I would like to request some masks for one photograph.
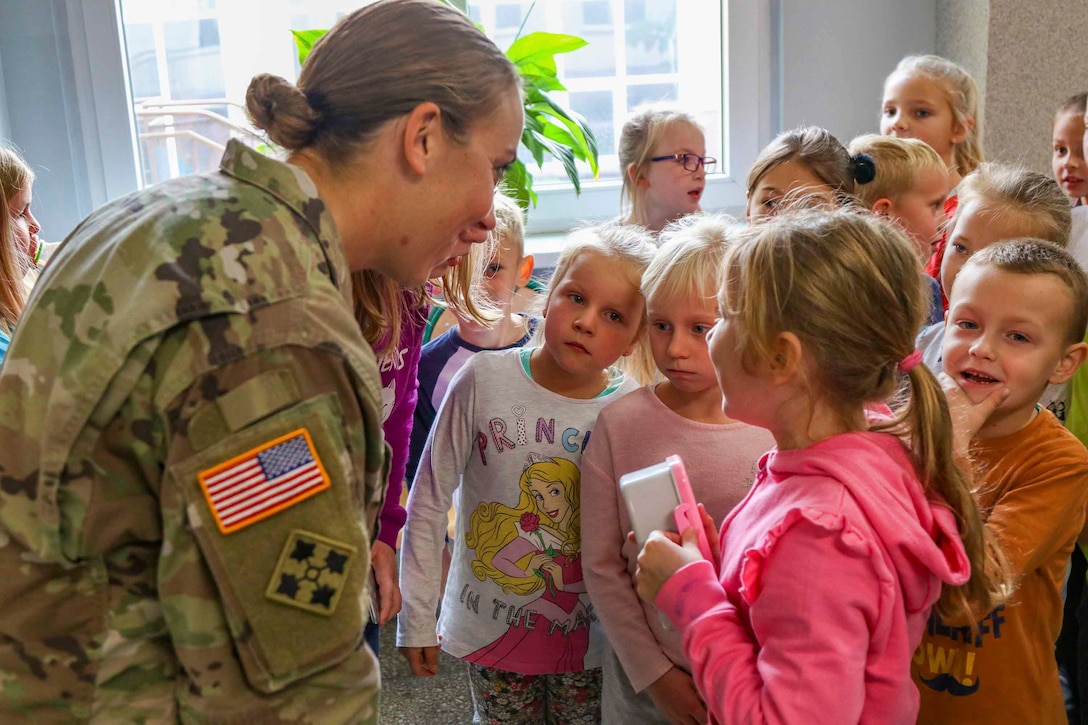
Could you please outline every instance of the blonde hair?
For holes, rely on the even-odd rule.
[[[697,296],[701,298],[712,299],[716,296],[720,281],[721,266],[727,246],[739,228],[738,221],[727,215],[693,214],[669,225],[661,233],[659,250],[642,276],[641,290],[648,306],[653,303],[664,304]]]
[[[441,277],[433,281],[434,287],[442,292],[441,303],[431,295],[427,283],[410,289],[374,270],[355,271],[351,275],[355,316],[365,339],[371,345],[381,362],[395,355],[401,344],[406,316],[417,315],[422,318],[427,305],[442,304],[451,308],[462,316],[485,326],[493,324],[500,316],[498,309],[481,292],[480,282],[486,268],[497,249],[498,237],[490,234],[484,243],[473,245],[460,264],[446,270]]]
[[[499,309],[482,291],[481,282],[487,267],[499,252],[501,241],[513,242],[518,250],[523,250],[524,228],[524,215],[517,203],[497,191],[494,195],[496,225],[483,243],[472,245],[460,264],[450,268],[439,278],[413,289],[406,290],[398,283],[372,270],[352,272],[355,315],[366,340],[371,344],[380,360],[385,360],[399,349],[406,315],[422,315],[427,305],[442,305],[485,327],[495,323],[501,316]],[[443,296],[439,301],[430,291],[431,286]]]
[[[864,153],[872,157],[875,167],[875,176],[872,182],[857,189],[856,196],[868,209],[877,201],[884,198],[893,200],[915,189],[922,174],[933,171],[948,175],[947,167],[937,152],[926,143],[918,139],[867,134],[856,138],[850,143],[849,150],[851,154]]]
[[[965,177],[958,188],[958,207],[948,227],[949,239],[961,218],[964,208],[972,202],[978,202],[979,210],[994,218],[1013,217],[1021,227],[1021,235],[1045,240],[1064,248],[1069,246],[1072,222],[1072,215],[1068,197],[1052,177],[1022,167],[990,162],[981,164],[974,172]]]
[[[494,565],[493,559],[503,548],[520,536],[517,526],[526,514],[536,514],[536,527],[545,529],[560,541],[560,552],[568,556],[576,556],[580,550],[580,471],[576,464],[564,458],[549,458],[528,464],[519,481],[520,496],[515,509],[498,502],[480,503],[470,516],[465,538],[466,546],[474,551],[475,559],[469,564],[473,573],[481,582],[489,578],[501,587],[504,593],[524,596],[535,593],[545,586],[544,579],[534,574],[519,577],[503,572]],[[565,530],[552,525],[538,505],[530,487],[533,481],[561,483],[564,490],[564,498],[571,511],[571,521]]]
[[[264,74],[253,77],[246,94],[246,110],[255,126],[266,131],[272,141],[290,152],[312,147],[332,167],[350,162],[376,130],[391,120],[405,116],[423,102],[435,102],[441,110],[443,130],[458,142],[466,138],[473,124],[493,110],[499,99],[520,86],[519,77],[512,63],[465,14],[437,0],[382,0],[346,15],[317,42],[303,67],[296,86],[276,75]]]
[[[971,603],[990,610],[1000,590],[996,565],[988,564],[989,544],[966,474],[954,458],[951,419],[942,388],[925,365],[914,365],[904,377],[897,366],[914,351],[915,337],[927,316],[928,300],[920,262],[906,237],[898,228],[868,213],[841,209],[800,211],[777,216],[743,231],[727,251],[720,303],[726,315],[738,319],[738,353],[746,368],[756,359],[773,359],[775,338],[782,332],[796,334],[813,363],[807,374],[815,396],[837,409],[845,421],[868,403],[888,400],[902,387],[892,419],[871,425],[871,430],[898,435],[909,450],[917,475],[927,491],[937,494],[955,512],[971,567],[970,580],[961,587],[944,587],[938,606],[941,613],[970,612]]]
[[[488,255],[489,260],[499,253],[499,248],[503,246],[509,247],[516,252],[519,261],[524,255],[525,219],[523,211],[516,201],[497,191],[494,196],[494,210],[496,221],[495,227],[490,233],[496,248],[493,253]]]
[[[955,120],[964,130],[964,140],[953,147],[953,158],[955,170],[963,177],[975,170],[985,160],[982,143],[982,119],[977,85],[971,75],[961,66],[945,58],[934,55],[911,55],[902,58],[889,78],[897,73],[922,75],[935,83],[944,93]]]
[[[10,336],[25,305],[28,294],[24,280],[30,261],[25,252],[18,247],[8,205],[14,196],[30,187],[36,176],[16,150],[0,145],[0,328]]]
[[[803,126],[780,134],[760,152],[747,177],[747,195],[751,196],[764,175],[774,168],[790,161],[799,161],[824,183],[835,191],[841,205],[855,194],[855,183],[868,183],[873,177],[872,159],[860,155],[852,157],[850,153],[835,136],[825,129],[811,126]]]
[[[644,212],[637,191],[637,179],[646,171],[655,148],[662,137],[671,129],[680,124],[687,124],[703,132],[702,127],[692,115],[673,106],[664,104],[649,104],[635,109],[622,128],[618,148],[618,157],[622,176],[621,205],[621,216],[629,223],[639,223]],[[634,174],[628,170],[633,166]]]
[[[1088,277],[1076,259],[1066,250],[1050,242],[1038,239],[1021,238],[999,242],[988,247],[971,256],[964,264],[963,269],[970,267],[987,267],[1015,274],[1026,275],[1051,275],[1061,282],[1070,293],[1073,304],[1073,314],[1069,317],[1065,337],[1066,344],[1074,344],[1082,341],[1088,326]]]
[[[557,285],[563,280],[574,261],[582,254],[595,254],[612,262],[616,267],[616,274],[621,274],[634,289],[640,290],[642,275],[654,257],[657,249],[649,232],[640,226],[608,223],[574,230],[565,239],[553,273],[541,301],[542,306],[545,310]],[[646,317],[643,307],[635,351],[630,355],[621,357],[615,364],[617,368],[640,384],[647,384],[655,379],[656,369],[645,333]],[[537,328],[532,345],[543,344],[545,325],[541,324]]]

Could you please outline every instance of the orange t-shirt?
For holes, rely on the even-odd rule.
[[[1062,624],[1061,588],[1067,563],[1084,522],[1088,496],[1088,450],[1046,410],[1041,410],[1032,422],[1016,433],[998,438],[973,440],[970,447],[980,480],[976,496],[986,526],[1007,556],[1016,589],[1009,600],[979,621],[977,637],[966,627],[949,626],[934,612],[912,661],[911,675],[921,694],[920,723],[1067,723],[1053,648]]]

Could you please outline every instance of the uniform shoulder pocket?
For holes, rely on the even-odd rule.
[[[355,477],[339,426],[339,404],[334,394],[307,399],[235,432],[169,468],[169,477],[181,492],[186,507],[186,519],[212,577],[247,680],[257,690],[270,693],[339,662],[358,647],[365,625],[366,580],[369,569],[369,544],[351,491]]]

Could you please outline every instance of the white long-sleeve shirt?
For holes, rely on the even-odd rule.
[[[582,575],[580,544],[580,461],[600,409],[638,387],[631,380],[618,381],[596,399],[565,398],[535,383],[527,372],[528,348],[477,354],[455,378],[428,438],[408,502],[408,518],[401,550],[400,584],[405,603],[398,619],[397,646],[422,647],[440,644],[447,653],[476,663],[523,674],[551,674],[599,667],[604,637],[589,601]],[[435,614],[440,591],[441,556],[453,494],[459,487],[452,560],[436,634]]]

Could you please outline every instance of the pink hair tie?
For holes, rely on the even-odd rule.
[[[908,373],[923,360],[923,355],[920,349],[916,349],[900,361],[898,365],[899,370],[904,373]]]

